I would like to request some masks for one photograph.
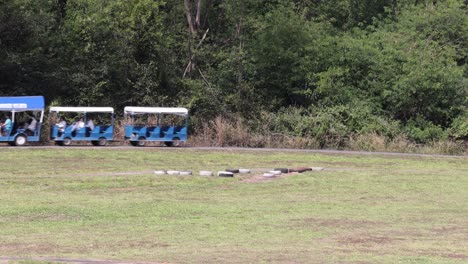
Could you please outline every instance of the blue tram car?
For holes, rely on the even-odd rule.
[[[179,146],[187,141],[188,115],[188,109],[184,108],[160,107],[142,107],[128,106],[124,108],[125,132],[125,139],[129,141],[132,146],[144,146],[148,142],[162,142],[167,146]]]
[[[22,146],[30,142],[38,142],[40,139],[44,114],[44,109],[45,105],[43,96],[15,96],[13,97],[0,97],[0,119],[1,125],[0,142],[7,142],[11,145]]]
[[[56,144],[63,146],[68,146],[74,141],[87,141],[96,146],[105,146],[110,141],[114,140],[114,109],[111,107],[51,107],[50,112],[52,124],[51,127],[50,139],[56,142]]]

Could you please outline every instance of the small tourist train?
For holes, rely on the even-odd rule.
[[[115,116],[113,107],[88,107],[50,106],[48,118],[50,128],[50,136],[48,140],[52,141],[61,146],[68,146],[76,142],[89,142],[95,146],[106,146],[109,142],[120,140],[115,138]],[[179,146],[187,141],[188,117],[188,109],[177,107],[153,107],[125,106],[124,111],[124,140],[129,142],[133,146],[144,146],[149,142],[159,142],[169,146]],[[13,146],[22,146],[30,142],[41,142],[41,132],[44,128],[45,101],[43,96],[15,96],[13,97],[0,97],[0,142],[6,142]]]

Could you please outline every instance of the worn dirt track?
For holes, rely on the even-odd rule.
[[[195,150],[218,151],[241,151],[264,152],[288,152],[311,153],[342,155],[374,155],[412,157],[442,157],[463,158],[468,159],[468,155],[452,155],[430,154],[409,153],[387,152],[376,152],[360,151],[338,150],[316,149],[299,149],[277,148],[252,148],[230,147],[189,147],[191,146],[179,147],[151,146],[137,147],[126,145],[113,145],[101,147],[97,147],[90,145],[83,145],[61,146],[49,145],[45,146],[41,145],[36,146],[32,145],[18,147],[3,145],[0,148],[9,148],[29,150],[30,149],[65,149],[69,148],[76,149],[91,149],[95,150],[118,149],[145,150],[162,150],[166,151],[179,150]]]
[[[12,261],[18,262],[21,261],[29,261],[50,262],[61,263],[84,264],[162,264],[158,262],[134,262],[114,260],[110,260],[88,259],[76,259],[72,258],[38,257],[31,258],[23,257],[18,257],[0,256],[0,263],[8,263]]]

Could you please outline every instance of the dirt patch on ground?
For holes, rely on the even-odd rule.
[[[305,225],[308,226],[329,227],[334,228],[340,228],[347,229],[354,228],[352,229],[359,228],[368,228],[376,226],[383,225],[383,223],[368,221],[363,220],[341,219],[335,219],[313,218],[305,218],[303,219],[292,219],[293,225],[295,224],[303,226]]]
[[[17,262],[22,261],[41,261],[50,263],[51,262],[62,263],[85,264],[83,263],[90,264],[164,264],[159,262],[137,262],[133,261],[129,262],[127,261],[111,260],[88,259],[80,259],[45,257],[28,258],[18,257],[0,256],[0,263],[10,263],[13,261]]]
[[[378,236],[358,235],[360,236],[355,236],[343,237],[338,240],[339,243],[346,244],[359,244],[366,245],[375,244],[379,244],[379,245],[391,243],[393,241],[391,238],[383,236]]]
[[[38,244],[32,244],[12,243],[1,243],[0,246],[0,252],[8,254],[8,253],[27,252],[31,254],[33,253],[40,254],[49,254],[55,250],[53,249],[57,248],[57,246],[53,244],[44,243]]]
[[[443,254],[442,256],[446,258],[457,259],[468,259],[468,255],[458,254],[452,253],[448,253],[450,254]]]

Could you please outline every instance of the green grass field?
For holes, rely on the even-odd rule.
[[[44,257],[182,263],[448,263],[468,263],[468,157],[439,157],[347,155],[272,151],[219,151],[161,148],[109,149],[55,148],[54,149],[28,148],[0,148],[0,256],[29,258]],[[324,171],[302,173],[267,181],[252,181],[253,174],[234,178],[191,176],[153,175],[154,169],[201,170],[218,170],[243,167],[257,170],[296,166],[315,166],[326,167]]]

